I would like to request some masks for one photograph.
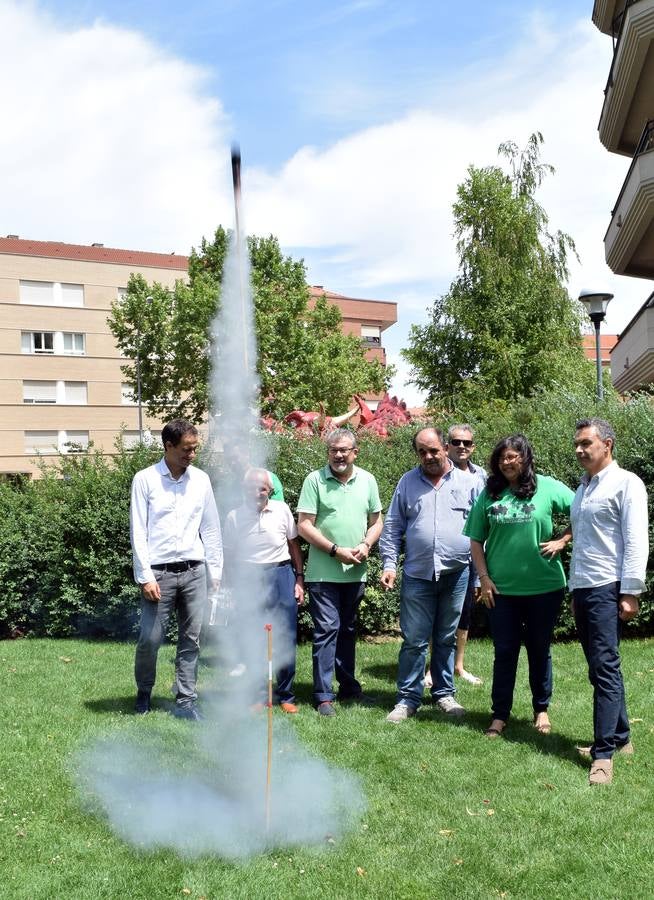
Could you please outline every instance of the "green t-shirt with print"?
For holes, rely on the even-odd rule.
[[[368,516],[381,511],[381,503],[376,479],[368,472],[355,466],[351,477],[345,484],[338,480],[328,465],[309,474],[304,481],[298,502],[297,511],[315,515],[315,525],[325,537],[339,546],[352,548],[359,544],[364,538],[368,528]],[[344,563],[310,544],[305,578],[306,582],[334,582],[345,583],[366,581],[367,566],[365,562],[356,565]]]
[[[473,505],[463,530],[464,535],[484,544],[488,573],[500,593],[506,595],[534,595],[557,590],[565,586],[565,574],[559,557],[548,559],[541,555],[540,544],[551,539],[553,530],[552,517],[557,514],[568,515],[574,494],[567,486],[552,477],[537,475],[537,492],[529,499],[518,499],[508,487],[497,500],[493,500],[485,488]]]

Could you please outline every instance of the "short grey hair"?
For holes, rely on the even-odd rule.
[[[447,439],[448,443],[452,438],[455,431],[465,431],[469,433],[474,440],[474,433],[473,429],[470,424],[464,423],[451,425],[448,429],[447,434]]]
[[[594,427],[601,440],[606,440],[610,439],[612,442],[612,449],[614,448],[616,439],[614,430],[608,421],[600,418],[593,417],[580,420],[575,424],[575,432],[585,428]]]
[[[273,489],[272,480],[269,472],[266,468],[251,467],[246,470],[243,479],[243,484],[245,484],[256,479],[265,480],[268,486],[269,491]]]
[[[342,439],[346,438],[350,440],[352,448],[358,448],[357,439],[355,433],[349,429],[345,428],[338,428],[331,431],[326,437],[325,442],[329,448],[333,444]]]

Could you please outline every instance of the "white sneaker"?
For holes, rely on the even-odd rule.
[[[456,700],[452,695],[443,697],[437,699],[436,704],[442,712],[448,715],[459,717],[465,715],[465,710]]]
[[[416,709],[404,703],[398,703],[390,713],[386,716],[386,721],[395,724],[405,721],[408,718],[415,715]]]

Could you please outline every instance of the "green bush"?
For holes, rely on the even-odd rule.
[[[0,531],[0,637],[23,634],[60,636],[79,635],[126,637],[133,634],[138,621],[138,596],[133,582],[129,533],[129,489],[134,473],[160,458],[160,451],[143,449],[118,453],[111,461],[94,452],[64,456],[53,466],[44,467],[42,479],[15,485],[0,481],[0,499],[4,513],[4,526]],[[504,402],[485,403],[439,415],[433,420],[444,427],[461,420],[471,422],[477,434],[477,461],[484,465],[497,438],[522,430],[533,443],[538,471],[555,476],[575,489],[580,475],[572,442],[575,421],[599,413],[594,394],[563,389],[511,404]],[[638,395],[625,402],[610,390],[599,414],[611,421],[617,433],[616,456],[622,466],[637,473],[647,485],[650,497],[654,497],[654,409],[650,396]],[[361,437],[358,464],[377,476],[383,507],[387,508],[398,480],[416,461],[411,445],[414,425],[394,430],[387,441],[371,436]],[[326,464],[326,448],[320,437],[303,438],[289,433],[267,436],[270,447],[270,465],[282,479],[288,504],[295,510],[301,486],[307,473]],[[399,590],[385,593],[379,583],[381,564],[376,547],[370,559],[368,584],[359,614],[361,632],[368,635],[395,629],[399,610]],[[641,614],[626,626],[627,634],[654,634],[654,607],[648,590],[641,600]],[[574,636],[574,625],[566,602],[557,625],[556,635],[560,640]],[[312,629],[306,606],[300,613],[300,635],[308,637]],[[486,616],[477,608],[473,620],[473,633],[486,630]],[[648,589],[652,579],[651,558],[648,570]]]

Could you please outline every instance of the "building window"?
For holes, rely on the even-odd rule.
[[[363,344],[373,347],[381,347],[381,327],[379,326],[361,325],[361,336]]]
[[[42,332],[21,332],[21,353],[54,354],[54,332]]]
[[[84,306],[84,287],[80,284],[20,280],[19,285],[20,302],[23,304],[34,305],[80,307]]]
[[[63,453],[81,453],[88,450],[89,442],[89,435],[88,431],[68,431],[60,433],[60,451]]]
[[[127,287],[117,287],[117,299],[118,303],[123,303],[127,296],[128,291]]]
[[[135,390],[132,385],[124,383],[121,386],[121,401],[122,405],[137,405],[137,399]]]
[[[59,431],[53,430],[51,431],[24,431],[25,454],[46,454],[83,452],[88,449],[89,441],[89,431]]]
[[[58,452],[58,437],[59,435],[57,431],[25,431],[25,454],[50,454]]]
[[[63,333],[63,353],[69,355],[85,355],[85,335],[82,333]]]
[[[134,431],[126,430],[121,433],[122,446],[126,450],[131,450],[137,448],[140,443],[140,434],[138,430]]]
[[[79,405],[87,405],[87,382],[81,382],[67,381],[63,383],[63,398],[62,402],[66,404]]]
[[[35,404],[53,404],[57,402],[57,381],[29,381],[23,381],[23,402]]]

